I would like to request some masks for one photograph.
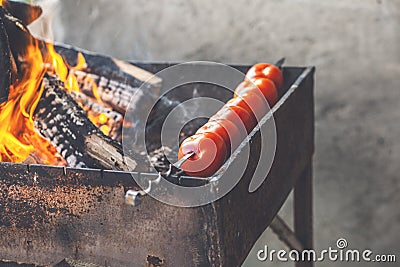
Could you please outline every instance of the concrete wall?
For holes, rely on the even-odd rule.
[[[60,1],[57,19],[54,26],[56,40],[125,59],[146,60],[212,60],[227,63],[254,63],[258,61],[274,61],[285,55],[288,65],[315,65],[317,69],[315,98],[316,104],[315,207],[315,242],[317,250],[335,246],[336,240],[341,237],[346,238],[351,248],[369,248],[378,253],[400,253],[400,211],[397,206],[400,201],[400,145],[398,141],[400,134],[400,0],[349,0],[323,1],[318,0],[202,1],[172,0],[168,1],[126,0],[86,0],[82,1]],[[266,232],[254,249],[259,250],[265,245],[278,249],[282,246],[270,232]],[[258,263],[252,253],[244,266],[288,266],[288,263]],[[290,205],[286,205],[281,212],[284,217],[291,220]],[[346,263],[332,263],[326,262],[318,266],[350,266]]]

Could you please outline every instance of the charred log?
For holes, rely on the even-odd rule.
[[[147,90],[142,90],[137,87],[133,87],[127,83],[114,80],[108,78],[103,76],[99,76],[95,74],[83,72],[84,71],[73,71],[74,75],[76,76],[79,87],[86,95],[93,97],[97,94],[101,101],[105,103],[120,113],[124,114],[128,108],[129,103],[132,101],[140,102],[142,106],[151,105],[153,102],[152,97],[156,97],[158,94],[154,94]]]
[[[139,165],[144,162],[137,156],[130,153],[129,157],[124,156],[121,144],[101,133],[99,129],[88,119],[86,113],[66,92],[63,87],[63,83],[55,77],[46,75],[43,80],[44,91],[36,109],[34,118],[35,126],[39,133],[52,143],[60,154],[64,157],[70,166],[82,168],[86,167],[95,168],[102,168],[115,170],[128,171],[141,168],[145,165]]]
[[[32,36],[30,32],[26,26],[22,21],[15,17],[7,10],[0,6],[0,18],[2,21],[5,30],[8,37],[8,43],[11,53],[11,69],[12,81],[13,83],[17,82],[19,78],[23,76],[29,66],[26,66],[25,61],[28,55],[28,48],[34,45],[38,44],[38,40]]]
[[[0,16],[0,103],[4,102],[8,100],[9,90],[11,83],[12,57],[7,33],[2,19]],[[4,8],[0,7],[0,13],[3,13],[3,9]]]

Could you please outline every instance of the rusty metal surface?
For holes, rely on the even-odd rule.
[[[55,265],[68,258],[103,266],[146,266],[148,257],[154,257],[163,261],[164,266],[240,266],[256,240],[269,224],[284,202],[298,177],[311,161],[313,150],[314,123],[313,110],[313,77],[312,72],[299,82],[298,86],[285,102],[274,114],[278,135],[278,142],[275,160],[267,179],[259,189],[251,194],[247,192],[252,173],[257,162],[257,152],[252,158],[244,176],[238,184],[229,194],[212,204],[196,208],[178,208],[161,203],[148,196],[143,197],[141,205],[133,207],[124,204],[124,194],[129,189],[137,187],[130,173],[115,172],[98,170],[84,170],[4,163],[0,164],[0,253],[0,259],[39,265]],[[305,68],[284,68],[286,90],[304,72]],[[155,72],[168,66],[168,64],[142,64],[141,67]],[[256,153],[260,136],[256,135],[251,140],[251,149]],[[139,174],[144,177],[149,176],[155,178],[157,174]],[[247,66],[235,66],[240,70],[245,71]]]

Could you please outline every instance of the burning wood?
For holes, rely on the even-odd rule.
[[[135,169],[137,165],[137,159],[128,158],[123,156],[123,152],[121,144],[104,135],[88,118],[85,111],[67,94],[61,81],[54,77],[46,75],[43,80],[43,96],[40,100],[36,109],[34,118],[35,122],[35,128],[47,139],[52,143],[57,150],[66,160],[71,167],[85,168],[86,167],[111,169],[116,170],[129,171]]]
[[[13,83],[17,83],[24,73],[24,67],[30,63],[26,61],[30,59],[29,53],[31,54],[38,50],[38,42],[30,33],[26,25],[22,20],[27,21],[31,21],[26,17],[26,13],[30,12],[34,13],[33,8],[26,4],[21,3],[17,4],[11,1],[0,0],[0,18],[4,26],[6,33],[6,38],[2,35],[2,42],[8,42],[11,53],[12,62],[15,63],[11,66]],[[10,10],[17,14],[22,15],[21,19],[13,16],[10,12]],[[20,10],[26,10],[23,12],[19,12],[16,7],[17,5],[25,6]],[[11,10],[7,9],[8,6]]]
[[[92,122],[97,122],[95,123],[102,132],[115,140],[120,139],[122,132],[123,116],[119,113],[109,108],[100,105],[95,100],[80,92],[75,91],[71,91],[70,94],[73,99],[86,111],[89,118]]]
[[[24,25],[28,25],[32,23],[34,21],[39,18],[42,13],[42,11],[41,7],[33,5],[29,5],[25,3],[20,2],[8,1],[2,1],[2,4],[7,11],[14,17],[20,19],[23,24]]]
[[[117,111],[123,114],[125,113],[127,109],[132,96],[136,93],[139,88],[132,88],[129,84],[108,79],[103,76],[99,76],[95,74],[86,73],[82,71],[73,71],[73,73],[76,77],[79,87],[82,91],[84,93],[89,96],[94,97],[107,104]]]
[[[68,64],[72,66],[78,64],[81,59],[79,58],[79,54],[83,54],[86,61],[85,68],[81,69],[83,72],[94,74],[105,77],[109,80],[117,81],[121,83],[124,83],[134,88],[143,87],[155,92],[159,91],[161,84],[161,80],[160,78],[145,70],[133,65],[111,57],[97,55],[92,53],[86,53],[85,51],[77,49],[73,47],[64,45],[62,46],[55,45],[54,47],[56,52],[63,57]]]
[[[10,70],[16,72],[12,74],[12,82],[8,97],[8,101],[0,104],[0,156],[2,161],[20,162],[25,160],[29,154],[36,150],[39,154],[43,155],[43,159],[47,163],[46,159],[50,159],[53,155],[47,149],[48,141],[39,136],[34,130],[32,116],[33,110],[35,109],[40,91],[40,84],[45,70],[36,64],[42,62],[42,57],[37,45],[35,45],[35,41],[21,21],[14,17],[0,5],[0,20],[5,25],[6,34],[1,41],[3,43],[8,41],[12,56],[11,58],[15,63],[16,68]],[[26,66],[30,66],[28,72]],[[3,1],[4,5],[7,2]]]
[[[56,46],[55,49],[66,61],[70,65],[82,66],[78,68],[74,67],[69,72],[76,78],[76,82],[81,91],[87,95],[95,98],[97,102],[104,103],[120,113],[124,115],[130,101],[141,101],[137,108],[140,113],[140,106],[150,105],[155,100],[147,101],[153,97],[157,97],[160,93],[161,83],[161,79],[146,71],[138,67],[116,59],[87,53],[75,49],[71,47],[66,47]],[[134,94],[136,99],[131,99]]]
[[[0,106],[0,161],[39,163],[58,165],[65,163],[72,167],[80,167],[101,168],[126,171],[139,170],[147,170],[142,158],[131,152],[128,158],[123,155],[122,144],[115,140],[120,140],[123,116],[133,95],[138,107],[145,105],[147,97],[155,97],[159,92],[161,79],[155,78],[148,82],[152,74],[135,66],[110,58],[85,54],[72,49],[67,49],[60,55],[51,44],[38,40],[32,36],[26,26],[41,14],[41,8],[24,4],[0,0],[0,54],[1,58],[0,73],[1,78],[0,87],[4,102]],[[144,83],[143,89],[138,89]],[[85,61],[87,55],[89,62]]]
[[[49,153],[50,157],[44,158],[44,155],[39,152],[41,151],[36,151],[31,152],[23,162],[23,163],[28,164],[36,164],[40,163],[48,165],[57,166],[67,166],[68,164],[64,158],[58,153],[56,149],[50,142],[46,142],[46,145],[47,144],[45,148]]]

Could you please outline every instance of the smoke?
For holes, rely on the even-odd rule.
[[[30,31],[36,36],[49,41],[60,41],[64,40],[64,30],[61,23],[60,18],[60,0],[36,0],[34,1],[30,1],[34,4],[41,6],[43,10],[43,12],[40,18],[29,26]]]

